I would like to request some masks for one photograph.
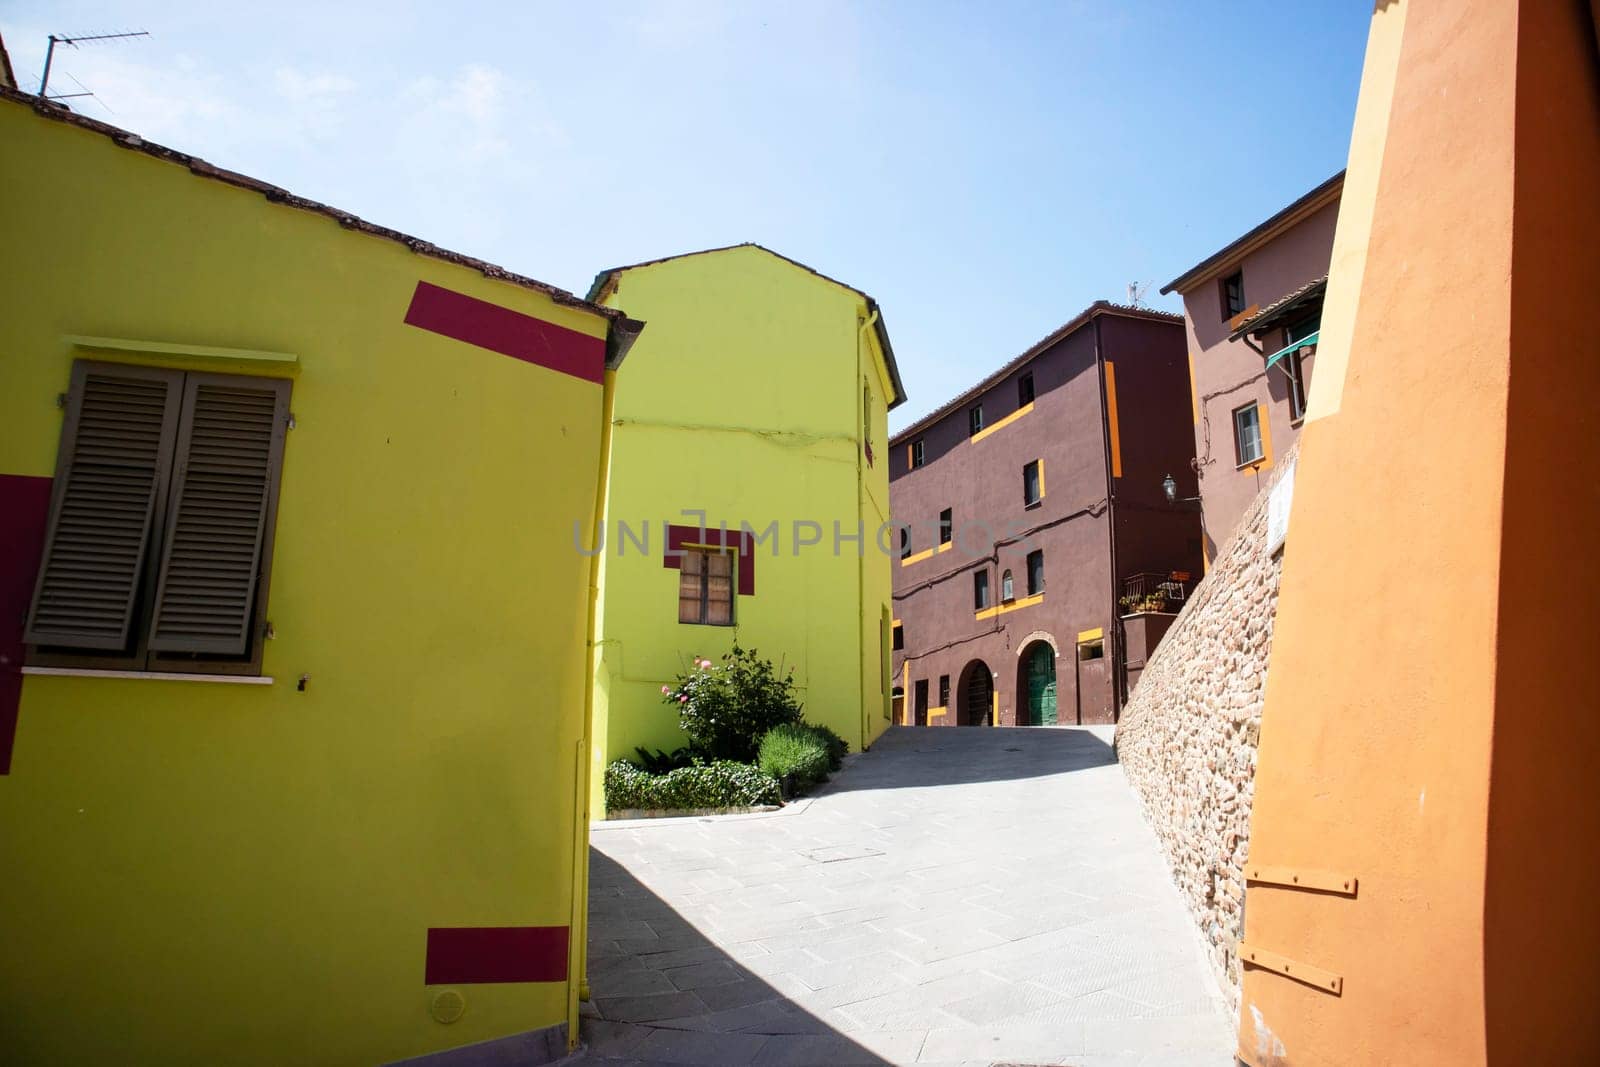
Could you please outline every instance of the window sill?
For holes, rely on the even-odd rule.
[[[1025,510],[1034,510],[1042,507],[1042,498],[1031,502],[1025,502]]]
[[[1236,471],[1256,470],[1265,466],[1265,457],[1260,458],[1236,465]]]
[[[24,666],[21,671],[22,675],[165,681],[173,681],[265,686],[274,685],[275,679],[270,676],[258,676],[111,670],[30,666]]]

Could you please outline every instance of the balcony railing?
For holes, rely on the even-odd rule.
[[[1188,571],[1172,571],[1164,573],[1143,572],[1125,577],[1122,581],[1122,593],[1119,603],[1126,615],[1144,612],[1178,612],[1194,587],[1194,581]]]

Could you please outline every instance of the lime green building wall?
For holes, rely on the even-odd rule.
[[[861,751],[888,726],[889,696],[880,621],[890,606],[890,559],[880,548],[878,530],[887,519],[886,410],[893,390],[864,297],[755,246],[741,246],[623,270],[603,300],[650,325],[631,353],[616,394],[596,682],[594,810],[602,810],[600,787],[602,765],[641,746],[670,750],[684,743],[675,713],[662,703],[660,689],[696,655],[715,658],[738,643],[793,668],[808,719],[828,725]],[[776,521],[776,537],[757,543],[755,595],[737,597],[734,627],[687,625],[677,622],[678,571],[663,566],[664,525],[698,525],[698,514],[703,511],[709,531],[748,524],[760,535]],[[648,554],[619,536],[619,524],[649,535]],[[819,544],[796,546],[796,523],[802,541],[820,535]],[[865,461],[864,431],[876,458]]]
[[[584,765],[589,561],[574,549],[573,525],[588,526],[595,511],[603,425],[602,386],[404,324],[409,299],[422,280],[603,340],[604,316],[286,206],[0,98],[0,226],[7,252],[0,298],[0,476],[36,480],[53,476],[72,361],[82,355],[226,372],[290,375],[293,388],[271,581],[264,685],[24,675],[11,772],[0,776],[0,1060],[15,1064],[375,1064],[557,1024],[569,1018],[575,990],[565,980],[459,985],[466,1012],[449,1026],[433,1020],[424,972],[427,931],[434,927],[568,926],[573,920]],[[294,353],[290,367],[81,351],[70,334]]]

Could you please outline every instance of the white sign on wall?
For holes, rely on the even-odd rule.
[[[1278,482],[1270,492],[1268,503],[1268,555],[1278,552],[1284,545],[1287,535],[1294,488],[1295,467],[1291,465],[1282,475]]]

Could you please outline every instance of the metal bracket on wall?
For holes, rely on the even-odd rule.
[[[1324,892],[1354,897],[1357,892],[1358,880],[1355,876],[1287,867],[1275,867],[1251,864],[1246,867],[1246,878],[1249,883]]]
[[[1337,996],[1342,996],[1342,975],[1291,960],[1278,954],[1241,943],[1238,947],[1238,958],[1242,964],[1273,972]]]

